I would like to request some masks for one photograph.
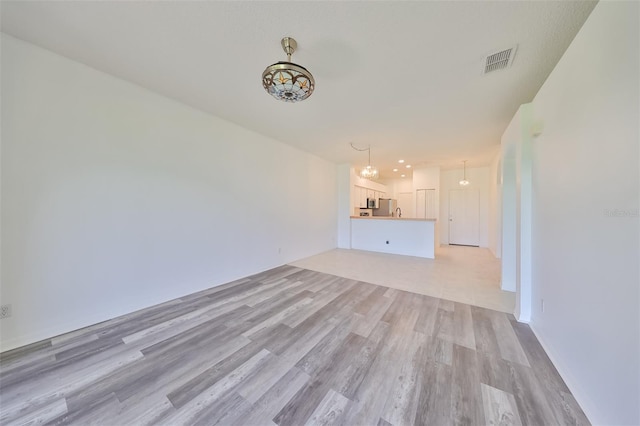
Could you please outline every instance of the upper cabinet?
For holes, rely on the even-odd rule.
[[[386,193],[378,189],[384,188],[384,184],[372,183],[373,188],[359,185],[353,185],[352,188],[352,197],[351,195],[353,209],[355,214],[357,215],[360,208],[368,208],[367,203],[367,199],[371,199],[375,200],[375,208],[379,207],[379,198],[386,198]],[[366,184],[366,182],[362,182],[360,183]]]
[[[369,199],[375,199],[375,191],[371,189],[366,189],[367,197]]]
[[[367,189],[359,186],[355,186],[354,189],[354,196],[355,206],[359,208],[366,208],[367,206],[367,199],[368,195],[367,193]]]
[[[379,198],[386,198],[386,193],[381,191],[377,191],[359,186],[354,186],[354,194],[353,198],[355,203],[355,207],[360,208],[368,208],[367,199],[371,199],[375,200],[375,207],[378,208],[379,206]]]

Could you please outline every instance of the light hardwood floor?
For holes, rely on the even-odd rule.
[[[512,424],[517,425],[588,424],[588,421],[527,325],[518,324],[510,314],[289,266],[285,266],[0,355],[0,424],[81,424],[128,425],[146,424],[187,425],[298,425],[311,424],[382,425]]]

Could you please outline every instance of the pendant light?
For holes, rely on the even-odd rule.
[[[291,62],[291,57],[297,47],[297,43],[292,37],[284,37],[281,41],[281,45],[287,56],[287,61],[281,61],[267,67],[262,75],[263,88],[276,99],[287,102],[296,102],[301,101],[307,98],[313,93],[315,86],[315,82],[313,76],[306,68]]]
[[[368,165],[360,171],[360,177],[366,179],[371,180],[375,180],[379,178],[379,172],[377,168],[371,165],[371,148],[369,147],[365,149],[356,148],[352,143],[351,146],[354,150],[361,151],[368,151]]]
[[[463,179],[459,181],[459,183],[461,186],[465,186],[469,185],[470,182],[466,179],[466,160],[464,160],[463,163]]]

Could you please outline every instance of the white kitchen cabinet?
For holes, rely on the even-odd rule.
[[[371,199],[375,200],[375,208],[379,207],[379,198],[386,198],[386,192],[379,191],[361,186],[355,185],[353,187],[353,197],[352,197],[354,208],[368,208],[367,199]]]
[[[367,207],[366,203],[367,195],[367,189],[359,186],[354,186],[355,197],[355,206],[361,208],[365,208]]]
[[[367,198],[372,199],[376,198],[375,197],[375,191],[371,189],[366,189],[367,197]]]
[[[353,205],[354,207],[359,208],[360,206],[360,192],[359,187],[355,186],[354,186],[352,190],[353,192],[353,197],[352,195],[353,201]]]

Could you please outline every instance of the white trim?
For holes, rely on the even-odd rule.
[[[598,424],[592,419],[595,419],[595,408],[597,405],[592,401],[588,397],[586,392],[582,392],[582,389],[575,384],[577,383],[573,378],[573,376],[567,373],[567,369],[563,368],[563,364],[557,361],[559,359],[554,356],[550,346],[547,345],[541,335],[536,330],[533,323],[527,323],[545,352],[572,394],[591,424]]]

